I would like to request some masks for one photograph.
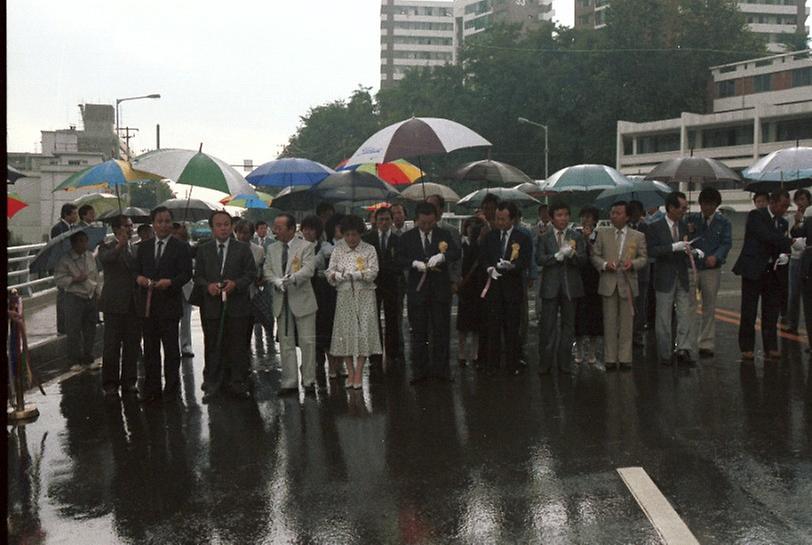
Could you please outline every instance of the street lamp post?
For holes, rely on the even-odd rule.
[[[527,124],[539,127],[544,130],[545,145],[544,150],[545,176],[545,180],[549,177],[548,170],[548,156],[549,152],[548,145],[548,126],[540,123],[535,122],[523,117],[520,117],[516,120],[520,123]]]
[[[161,98],[161,94],[153,94],[138,96],[121,98],[117,98],[115,104],[116,109],[115,113],[116,123],[116,135],[119,139],[120,127],[119,125],[120,121],[120,105],[122,102],[142,99],[157,99]]]

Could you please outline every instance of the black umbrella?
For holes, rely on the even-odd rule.
[[[519,169],[511,165],[497,161],[488,159],[467,163],[458,168],[455,172],[453,176],[457,181],[477,181],[502,185],[515,185],[525,183],[533,183],[532,179]]]
[[[222,210],[222,207],[218,207],[206,201],[198,199],[179,199],[175,198],[164,201],[159,205],[167,208],[172,211],[174,220],[181,222],[187,221],[194,222],[202,220],[208,220],[212,212],[218,210]]]
[[[275,197],[272,203],[274,208],[290,211],[300,211],[314,209],[318,203],[324,201],[336,204],[355,204],[363,202],[378,202],[391,200],[401,195],[392,186],[371,173],[356,171],[339,171],[329,176],[317,184],[307,189],[286,188]]]
[[[723,182],[741,182],[741,177],[734,171],[720,161],[711,158],[697,157],[681,157],[665,161],[654,168],[649,174],[645,176],[645,180],[656,180],[668,183],[693,182],[703,184],[717,184]]]
[[[135,223],[147,223],[150,219],[150,211],[139,207],[127,207],[122,210],[115,209],[106,212],[98,216],[97,220],[107,223],[112,222],[114,218],[123,215],[131,219]]]
[[[107,228],[94,225],[76,227],[57,236],[52,239],[40,250],[32,261],[29,266],[29,271],[33,273],[40,273],[54,269],[60,258],[71,251],[70,237],[79,232],[84,231],[88,237],[88,251],[92,251],[97,246],[105,239],[107,232]]]
[[[492,194],[498,197],[500,201],[509,202],[513,202],[518,206],[527,206],[540,204],[540,202],[528,194],[516,188],[505,188],[500,187],[496,188],[485,188],[475,191],[463,197],[456,205],[469,208],[479,208],[486,195]]]
[[[7,165],[7,182],[12,184],[16,182],[20,178],[27,177],[24,173],[9,165]]]

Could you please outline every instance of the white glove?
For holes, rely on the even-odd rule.
[[[683,241],[678,241],[680,242],[676,242],[672,243],[672,252],[684,252],[687,248],[687,242]]]
[[[503,275],[497,271],[495,267],[488,267],[487,270],[486,270],[490,277],[495,280],[500,278]]]
[[[806,246],[806,239],[807,238],[804,237],[800,238],[796,238],[793,243],[792,245],[792,249],[796,251],[801,251],[805,250]]]
[[[704,259],[705,255],[705,254],[702,250],[697,248],[693,248],[693,251],[696,257],[701,260],[702,259]]]
[[[341,283],[344,279],[344,275],[341,271],[335,271],[331,273],[334,281],[337,283]]]
[[[360,271],[354,271],[348,274],[353,280],[357,281],[361,281],[363,278],[363,273]]]
[[[575,250],[572,246],[568,245],[559,250],[563,253],[564,257],[570,257],[575,254]]]
[[[287,274],[286,276],[282,278],[282,282],[285,288],[286,288],[291,284],[292,284],[294,280],[292,276],[293,275]]]
[[[427,268],[426,263],[416,260],[412,262],[412,267],[414,268],[419,272],[426,272]]]
[[[563,262],[563,261],[565,257],[563,250],[560,250],[554,254],[554,258],[559,262]]]
[[[440,264],[445,262],[445,257],[443,253],[438,253],[431,257],[428,262],[427,267],[429,268],[433,268]]]
[[[282,292],[285,292],[285,286],[282,278],[276,278],[272,280],[272,282],[273,286],[278,290]]]
[[[776,263],[777,266],[783,266],[788,264],[789,262],[789,257],[787,254],[783,253],[778,256]]]
[[[464,244],[470,244],[470,240],[468,236],[462,236],[461,239],[461,243]]]
[[[515,269],[515,265],[511,262],[507,260],[503,259],[500,259],[496,266],[496,268],[500,270],[507,271]]]

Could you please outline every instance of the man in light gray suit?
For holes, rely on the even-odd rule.
[[[550,206],[552,227],[538,237],[536,244],[536,260],[541,269],[541,280],[539,294],[542,301],[539,346],[539,374],[545,375],[550,373],[552,365],[551,355],[556,354],[558,368],[561,373],[572,374],[571,364],[572,346],[574,339],[575,306],[576,300],[584,295],[580,269],[588,260],[586,252],[586,242],[580,233],[569,227],[570,219],[570,209],[566,203],[555,203]],[[556,328],[559,311],[561,316],[561,328],[558,337],[558,348],[556,353]]]
[[[281,214],[275,219],[273,228],[278,242],[268,247],[264,267],[264,279],[271,284],[273,291],[273,307],[277,322],[277,330],[280,341],[282,372],[280,395],[293,394],[298,392],[298,369],[296,351],[296,340],[302,352],[302,380],[306,394],[315,395],[315,323],[317,304],[311,281],[315,271],[314,245],[301,238],[295,238],[296,224],[294,217],[289,214]]]
[[[624,200],[612,204],[610,215],[612,227],[599,229],[593,249],[592,264],[600,273],[598,292],[602,297],[604,336],[604,356],[606,369],[610,370],[616,367],[627,368],[631,366],[633,354],[633,325],[635,299],[639,293],[637,272],[647,266],[647,252],[645,235],[627,225],[628,217],[628,205]]]

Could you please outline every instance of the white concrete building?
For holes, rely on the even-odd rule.
[[[381,88],[386,88],[403,78],[408,68],[440,66],[454,62],[454,1],[381,0]]]
[[[808,50],[729,64],[710,68],[711,78],[709,90],[714,112],[706,114],[683,112],[679,118],[639,123],[620,120],[617,124],[616,168],[624,174],[645,174],[662,161],[680,156],[693,155],[719,159],[732,168],[742,170],[770,152],[797,144],[812,147],[812,58]],[[747,202],[749,195],[739,190],[726,195],[726,200]]]
[[[545,21],[551,21],[554,14],[551,0],[381,0],[381,88],[386,88],[403,78],[408,68],[440,66],[458,62],[458,54],[466,38],[479,33],[495,22],[520,23],[526,29]]]

